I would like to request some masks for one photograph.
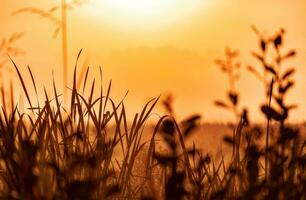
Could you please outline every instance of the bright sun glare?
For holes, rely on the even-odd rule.
[[[141,17],[147,16],[158,15],[162,14],[168,10],[172,8],[171,7],[175,6],[175,0],[105,0],[105,6],[108,7],[112,10],[116,10],[122,13],[123,15]]]
[[[101,18],[114,25],[126,26],[130,27],[137,26],[143,26],[152,27],[169,25],[170,24],[189,15],[191,15],[198,9],[202,9],[204,4],[203,1],[205,0],[96,0],[94,4],[93,13],[97,18]]]

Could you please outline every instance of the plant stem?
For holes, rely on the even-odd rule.
[[[270,118],[268,118],[267,121],[266,138],[265,156],[265,177],[268,182],[268,170],[269,166],[268,162],[269,140],[269,136],[270,122]],[[273,91],[274,79],[272,78],[269,90],[269,100],[268,104],[269,108],[271,107],[272,93]]]
[[[62,0],[61,3],[61,9],[62,27],[62,50],[63,68],[63,85],[64,103],[68,102],[67,101],[67,93],[65,88],[67,85],[68,66],[68,55],[67,50],[68,52],[67,45],[67,23],[66,4],[66,0]]]

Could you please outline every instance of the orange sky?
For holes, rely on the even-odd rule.
[[[296,85],[289,97],[291,102],[296,102],[300,108],[292,113],[291,119],[301,121],[306,119],[305,113],[306,109],[306,28],[305,24],[306,16],[306,0],[259,0],[255,1],[235,0],[172,0],[169,8],[154,12],[129,13],[111,6],[105,7],[101,0],[92,0],[87,4],[69,13],[69,62],[72,69],[78,51],[83,47],[84,51],[80,64],[88,58],[92,71],[91,75],[97,74],[99,64],[103,67],[105,83],[108,79],[113,79],[113,97],[122,97],[128,89],[130,92],[126,102],[129,106],[128,111],[133,112],[138,111],[148,99],[170,91],[175,97],[175,110],[181,116],[195,113],[202,113],[205,121],[221,121],[231,119],[232,115],[213,106],[213,100],[224,98],[227,87],[226,78],[214,63],[214,59],[222,57],[226,45],[240,50],[241,54],[240,60],[244,66],[255,63],[250,54],[251,50],[257,49],[257,38],[250,28],[250,24],[255,24],[261,30],[272,33],[280,27],[284,27],[287,31],[285,45],[288,49],[295,48],[299,54],[289,65],[297,66]],[[55,4],[59,4],[60,0],[0,0],[0,38],[8,36],[15,32],[25,32],[26,34],[16,45],[25,50],[27,54],[14,58],[22,71],[26,71],[26,64],[30,65],[41,89],[44,84],[51,92],[52,69],[60,86],[62,79],[60,37],[56,39],[51,38],[54,28],[50,22],[29,14],[22,14],[15,16],[11,16],[12,12],[20,8],[33,6],[43,9],[48,9]],[[250,109],[251,118],[255,120],[259,118],[258,105],[263,102],[261,84],[251,75],[243,70],[243,75],[238,87],[241,92],[242,98],[241,103]],[[5,78],[11,78],[10,74]]]

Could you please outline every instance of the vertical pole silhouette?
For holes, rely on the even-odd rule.
[[[47,19],[52,22],[55,26],[55,30],[52,37],[56,38],[61,30],[62,35],[61,42],[62,47],[63,81],[63,100],[65,105],[67,102],[67,92],[65,89],[68,83],[68,72],[69,74],[68,65],[68,43],[67,22],[67,11],[79,6],[80,6],[87,1],[85,0],[72,0],[68,4],[66,0],[62,0],[60,1],[62,2],[46,11],[34,7],[30,7],[22,8],[12,13],[12,15],[15,15],[21,13],[27,12],[38,15],[42,18]],[[54,13],[58,11],[59,13],[59,17],[58,15]]]
[[[66,4],[66,0],[62,0],[61,3],[61,12],[62,24],[61,22],[62,30],[62,51],[63,69],[63,88],[64,102],[66,105],[67,99],[67,93],[65,87],[67,86],[68,66],[68,58],[67,39],[67,21]]]

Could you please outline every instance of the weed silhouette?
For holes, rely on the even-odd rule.
[[[118,104],[111,97],[112,82],[109,82],[106,93],[102,88],[102,80],[99,85],[95,80],[88,84],[88,69],[82,73],[82,84],[77,79],[78,62],[81,50],[77,57],[70,94],[70,107],[63,105],[63,99],[53,80],[53,95],[48,94],[44,89],[45,98],[43,103],[38,102],[36,81],[29,67],[32,85],[26,83],[15,62],[11,60],[18,76],[29,107],[27,112],[21,112],[14,100],[11,87],[11,102],[6,102],[4,89],[1,93],[2,109],[0,113],[0,199],[171,199],[302,199],[306,199],[306,141],[301,135],[300,127],[291,125],[288,121],[291,111],[296,106],[287,103],[287,95],[294,84],[293,76],[295,68],[284,68],[283,63],[296,54],[293,49],[284,54],[284,29],[265,39],[257,29],[253,28],[259,36],[259,53],[252,53],[262,66],[262,75],[255,66],[247,68],[260,79],[264,86],[265,101],[260,107],[268,126],[254,125],[248,118],[248,111],[240,106],[239,92],[236,86],[240,68],[236,60],[239,52],[226,49],[226,60],[215,61],[229,77],[229,88],[226,101],[216,101],[216,105],[232,111],[236,117],[232,125],[233,135],[224,137],[224,142],[232,148],[232,155],[228,162],[223,154],[219,160],[202,151],[195,144],[188,146],[187,141],[193,135],[199,133],[198,129],[201,125],[201,115],[192,115],[179,122],[176,119],[172,96],[168,96],[162,103],[169,114],[161,117],[152,130],[147,128],[146,124],[160,97],[148,101],[140,112],[135,114],[129,124],[123,98]],[[148,131],[150,135],[149,141],[143,141],[144,131]],[[29,95],[29,87],[33,87],[37,98]],[[163,146],[163,150],[156,148],[159,141]],[[140,161],[143,165],[142,170],[136,164]],[[100,67],[100,80],[103,72]],[[88,88],[88,94],[84,91]]]

